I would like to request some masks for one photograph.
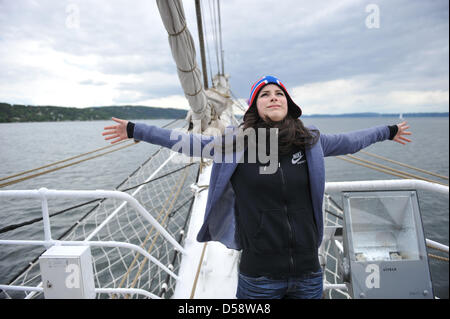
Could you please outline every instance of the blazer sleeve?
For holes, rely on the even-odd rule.
[[[134,139],[162,146],[190,157],[197,157],[214,158],[214,151],[215,137],[198,134],[191,134],[176,130],[165,129],[155,126],[142,123],[136,123],[134,129],[133,137]]]
[[[367,147],[374,143],[386,140],[390,137],[390,130],[388,126],[378,126],[367,129],[365,129],[339,134],[320,134],[320,140],[324,156],[333,156],[349,154],[358,152],[358,151]]]

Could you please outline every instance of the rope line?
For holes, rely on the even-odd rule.
[[[349,154],[346,156],[359,161],[365,163],[373,165],[377,167],[383,168],[409,177],[417,179],[421,179],[427,181],[435,183],[439,183],[439,182],[434,181],[414,174],[412,174],[394,169],[387,166],[359,158]],[[443,185],[445,184],[440,183]]]
[[[162,147],[156,151],[147,159],[134,171],[118,185],[114,189],[125,192],[127,191],[149,183],[172,174],[186,167],[193,165],[192,163],[181,168],[170,172],[144,183],[134,186],[130,188],[119,190],[122,185],[135,174],[147,163],[155,156],[161,151]],[[11,231],[18,228],[33,224],[42,220],[44,217],[41,217],[26,221],[18,224],[8,225],[0,229],[0,234]],[[82,203],[65,209],[54,213],[49,215],[50,218],[61,214],[80,207],[93,203],[97,201],[103,201],[106,199],[97,199]],[[162,127],[166,127],[170,125],[179,120],[180,119],[175,119]],[[76,223],[78,223],[82,221],[83,218]],[[67,234],[65,232],[61,238]],[[70,231],[73,227],[68,230]]]
[[[343,220],[343,216],[340,216],[326,209],[325,208],[325,212],[332,215],[341,220]]]
[[[449,262],[449,258],[436,255],[432,254],[429,253],[428,255],[429,257],[443,261]]]
[[[189,204],[187,219],[186,217],[182,230],[184,231],[180,231],[179,237],[177,242],[181,245],[181,243],[184,237],[186,232],[186,228],[190,219],[190,216],[192,212],[192,207],[194,202],[195,196],[192,196],[189,200],[182,204],[180,207],[185,205],[186,204],[190,201],[190,206]],[[175,264],[179,251],[175,249],[171,263],[173,265]],[[167,292],[167,288],[166,287],[165,289],[163,284],[161,288],[160,297],[161,297]],[[170,278],[170,274],[167,274],[164,283],[168,286]],[[172,211],[171,216],[173,213]],[[171,217],[170,214],[169,217]]]
[[[116,189],[119,191],[125,192],[139,187],[143,185],[148,184],[155,181],[175,173],[190,166],[194,165],[197,163],[192,163],[177,169],[146,182],[136,185],[132,187],[120,190]],[[9,225],[0,229],[0,234],[25,226],[36,223],[37,222],[42,221],[43,217],[40,217],[35,219],[20,223],[20,224]],[[98,201],[102,199],[96,199],[83,203],[79,204],[55,213],[49,215],[50,218],[80,207],[81,207]],[[128,177],[125,181],[129,178],[133,174]],[[153,156],[149,158],[151,159],[153,157]]]
[[[415,167],[396,161],[390,159],[376,154],[373,154],[362,150],[358,152],[360,152],[367,155],[384,160],[388,161],[395,164],[405,167],[422,172],[423,173],[427,174],[444,179],[449,180],[449,177],[441,175],[425,170]]]
[[[225,98],[229,98],[231,97],[227,94],[222,93],[217,90],[218,89],[213,88],[209,88],[209,91],[211,91]]]
[[[188,93],[184,93],[187,95],[193,97],[197,95],[202,92],[203,88],[201,86],[197,91],[192,94]],[[204,111],[202,110],[199,112],[195,112],[197,113],[201,113]]]
[[[217,9],[218,21],[219,37],[220,55],[221,63],[222,71],[221,69],[221,74],[224,75],[224,53],[222,41],[222,34],[221,21],[220,2],[221,1],[217,0]]]
[[[216,25],[217,25],[215,17],[216,17],[215,12],[215,1],[212,1],[213,3],[213,5],[211,8],[211,1],[209,1],[208,1],[211,19],[210,20],[212,33],[213,35],[213,40],[215,51],[217,67],[217,73],[220,73],[219,60],[218,50],[217,31]]]
[[[185,31],[187,27],[187,24],[184,24],[181,30],[177,32],[172,34],[170,33],[167,34],[170,36],[175,37],[179,35]]]
[[[47,171],[42,172],[31,175],[4,183],[0,184],[0,188],[10,185],[49,173],[54,171],[81,163],[88,160],[108,154],[127,147],[137,144],[139,142],[134,142],[107,152],[78,161],[65,165],[47,170]],[[22,172],[6,177],[0,179],[0,181],[6,180],[45,168],[73,160],[93,153],[125,143],[127,141],[122,141],[115,144],[106,146],[95,150],[91,151],[72,157],[59,161],[55,162],[36,168]],[[171,125],[181,119],[176,119],[161,127],[164,128]]]
[[[184,224],[183,228],[183,232],[180,232],[178,243],[179,241],[180,245],[183,239],[186,234],[186,229],[190,220],[192,214],[192,210],[194,202],[196,195],[191,196],[191,202],[187,212],[189,212]],[[195,182],[198,183],[200,172],[200,166],[199,166],[196,177]],[[174,261],[179,253],[180,252],[176,249],[173,257],[173,261]],[[170,278],[168,274],[167,273],[165,283],[168,284]],[[165,293],[165,289],[161,289],[161,296]],[[174,264],[174,262],[171,263]]]
[[[170,194],[167,198],[161,210],[158,215],[157,220],[159,222],[165,211],[165,216],[161,222],[161,226],[164,226],[170,211],[172,210],[173,205],[178,197],[186,179],[188,170],[185,170],[184,173],[180,179],[182,182],[175,184],[172,189]],[[123,277],[119,285],[120,288],[124,283],[126,279],[129,275],[133,267],[140,255],[138,252],[135,256],[126,273]],[[133,288],[148,259],[149,258],[145,257],[140,265],[139,269],[134,278],[131,284],[128,288]],[[152,226],[146,237],[144,241],[141,245],[143,249],[152,234],[155,228],[156,227]],[[161,233],[157,233],[147,251],[150,254],[160,234]],[[171,198],[178,185],[178,188],[168,208],[166,209],[167,204]],[[126,298],[130,297],[126,294]]]
[[[207,58],[209,66],[209,70],[211,82],[211,84],[213,79],[212,75],[212,71],[210,55],[208,41],[207,29],[207,25],[205,22],[204,15],[201,15],[202,21],[202,25],[204,26],[204,30],[205,38],[204,36],[206,47]],[[202,12],[206,12],[203,5],[203,1],[200,1],[201,8]]]
[[[190,73],[194,71],[197,67],[197,65],[195,65],[189,70],[184,70],[178,67],[176,68],[181,72],[186,73]]]
[[[36,223],[43,220],[43,217],[39,217],[34,219],[17,224],[9,225],[0,229],[0,234],[8,232],[16,229],[22,227]],[[76,208],[79,208],[86,205],[99,201],[101,199],[96,199],[68,208],[63,210],[49,215],[50,218],[61,214]]]
[[[184,184],[187,176],[188,170],[185,170],[184,174],[182,178],[182,182],[178,184],[178,188],[176,193],[173,198],[168,209],[166,210],[165,215],[161,223],[161,227],[165,225],[170,212],[175,202],[178,198],[180,194],[182,187]],[[141,265],[137,274],[136,274],[134,279],[131,285],[131,288],[134,288],[141,272],[142,272],[144,266],[148,260],[148,259],[149,258],[145,257]],[[152,242],[150,248],[149,246],[148,251],[149,255],[150,253],[153,249],[157,240],[161,233],[157,232]]]
[[[203,260],[208,242],[205,242],[203,246],[203,247],[200,259],[198,265],[197,270],[192,288],[191,292],[190,299],[193,299],[194,297],[197,285],[198,279],[200,272]]]
[[[445,250],[441,248],[437,247],[432,247],[432,246],[427,244],[427,247],[433,249],[443,252],[448,254],[449,253]]]
[[[71,232],[77,225],[81,223],[93,213],[107,198],[103,198],[92,208],[85,214],[67,230],[63,234],[59,236],[57,240],[61,240]],[[133,176],[145,165],[151,160],[159,153],[160,153],[163,148],[161,147],[156,151],[147,159],[133,172],[118,185],[114,188],[117,189],[124,184]],[[35,265],[39,257],[46,251],[44,250],[37,255],[31,262],[29,262],[27,266],[23,267],[23,269],[17,273],[9,283],[10,284]],[[164,126],[165,127],[170,125],[178,120],[178,119],[171,122]],[[71,209],[67,209],[67,211]]]
[[[335,206],[339,209],[341,213],[343,212],[343,208],[341,207],[340,206],[331,196],[327,196],[329,197],[327,199]]]
[[[398,171],[396,171],[401,173],[395,173],[396,170],[394,170],[385,166],[388,169],[378,168],[375,166],[383,166],[378,164],[371,162],[370,163],[374,165],[368,165],[361,162],[369,162],[364,160],[359,159],[361,158],[353,157],[356,161],[346,158],[342,156],[336,156],[336,158],[347,161],[351,163],[359,165],[376,170],[382,172],[395,176],[405,179],[412,179],[412,177],[407,175],[412,175],[407,173]],[[417,176],[418,179],[447,186],[446,184],[421,177]],[[350,155],[345,155],[348,156]]]
[[[150,183],[167,176],[177,172],[186,168],[193,165],[198,164],[194,162],[182,167],[165,174],[150,180],[151,181],[141,183],[132,187],[121,190],[119,190],[124,192],[132,189],[137,188],[140,186]]]
[[[46,250],[43,250],[30,262],[22,270],[18,272],[18,274],[13,277],[10,281],[8,285],[9,285],[22,275],[22,274],[35,265],[39,258]],[[70,227],[65,233],[60,236],[57,240],[60,240],[65,236],[82,221],[92,213],[105,199],[103,199],[94,207],[79,220]]]
[[[137,142],[133,142],[131,143],[120,147],[110,151],[93,156],[68,164],[58,167],[54,168],[38,173],[30,175],[29,176],[17,179],[4,183],[0,184],[0,188],[14,184],[30,179],[36,177],[49,173],[68,167],[99,157],[108,154],[128,147],[137,144]]]
[[[129,276],[132,269],[136,263],[141,253],[137,253],[132,261],[118,286],[119,288],[123,286],[125,282],[125,281]],[[158,223],[160,219],[165,208],[171,197],[176,186],[175,184],[172,188],[170,195],[166,198],[165,202],[157,216],[156,220]],[[141,248],[144,248],[154,229],[154,226],[152,226],[146,237],[141,245]],[[113,299],[115,299],[115,295],[113,295]],[[129,295],[126,295],[126,299],[127,297]]]
[[[92,151],[75,156],[62,160],[55,162],[36,168],[28,170],[12,175],[6,177],[0,178],[0,181],[6,180],[11,178],[16,177],[32,172],[45,168],[62,163],[93,153],[102,150],[113,147],[125,142],[126,141],[122,141],[114,145],[112,145],[106,146]]]
[[[59,236],[57,240],[61,240],[63,238],[68,234],[79,224],[93,213],[106,199],[105,197],[90,210],[61,235]],[[161,151],[162,147],[154,153],[137,169],[133,172],[118,185],[115,189],[117,189],[121,186],[134,175],[138,172],[140,168],[148,162]],[[31,267],[36,263],[38,259],[45,251],[45,249],[32,261],[20,271],[18,273],[9,283],[10,284],[23,274],[27,269]],[[70,207],[72,208],[66,209],[67,212],[75,207]],[[171,123],[167,124],[168,126],[175,121],[172,121]]]
[[[243,111],[245,112],[248,109],[243,105],[242,105],[241,101],[237,98],[233,92],[233,91],[230,90],[230,92],[232,96],[237,103],[236,105]]]

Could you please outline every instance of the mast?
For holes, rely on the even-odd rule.
[[[222,44],[222,38],[221,21],[220,5],[220,1],[218,0],[217,0],[218,10],[219,28],[219,38],[220,42],[221,58],[221,65],[222,69],[221,71],[221,75],[224,75],[224,52]],[[220,74],[220,71],[219,72]]]
[[[206,68],[206,65],[205,50],[203,33],[202,18],[201,13],[200,0],[195,0],[196,13],[199,38],[200,51],[201,57],[204,86],[204,90],[208,89],[208,80]]]

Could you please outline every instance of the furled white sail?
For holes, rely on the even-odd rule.
[[[201,81],[202,75],[196,61],[196,55],[194,42],[190,33],[187,27],[183,6],[180,0],[167,1],[165,0],[156,0],[163,23],[169,35],[169,42],[174,60],[176,64],[179,78],[186,97],[187,98],[191,109],[188,114],[187,120],[193,122],[193,132],[211,135],[215,135],[223,133],[225,125],[229,125],[230,119],[234,119],[232,108],[233,102],[230,98],[229,93],[228,80],[226,76],[222,75],[217,75],[213,81],[213,88],[205,91]],[[226,118],[226,124],[219,118],[223,113]]]

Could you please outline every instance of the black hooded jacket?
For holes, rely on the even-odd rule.
[[[243,274],[254,277],[265,276],[272,278],[279,278],[300,276],[307,273],[319,271],[320,267],[318,256],[317,227],[314,220],[305,152],[301,148],[296,148],[289,154],[280,157],[278,170],[273,174],[259,174],[261,164],[244,162],[238,165],[231,179],[232,186],[236,196],[236,217],[242,248],[240,270]]]

